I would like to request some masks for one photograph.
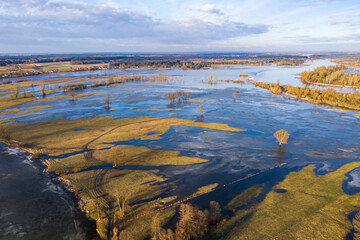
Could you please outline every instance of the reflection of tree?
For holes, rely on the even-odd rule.
[[[276,150],[276,160],[275,160],[277,165],[279,165],[283,163],[287,162],[287,151],[286,146],[283,146],[279,145],[279,146]]]
[[[110,103],[110,99],[108,98],[106,98],[105,101],[106,109],[109,110],[110,109],[110,105],[109,107]]]
[[[200,122],[204,122],[204,115],[199,115],[201,116],[197,116],[197,121]]]

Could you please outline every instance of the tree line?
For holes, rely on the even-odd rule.
[[[290,85],[284,85],[282,86],[278,83],[267,83],[256,81],[249,80],[249,82],[254,84],[256,86],[270,90],[273,93],[279,95],[286,94],[292,96],[298,100],[304,99],[309,102],[334,106],[356,110],[360,110],[360,93],[355,90],[351,93],[344,93],[336,91],[333,89],[329,88],[325,90],[321,90],[312,88],[304,87],[298,87]]]

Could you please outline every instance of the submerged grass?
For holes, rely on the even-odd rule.
[[[23,124],[8,124],[5,126],[12,134],[14,139],[31,146],[43,150],[43,153],[54,155],[73,152],[77,150],[82,150],[85,146],[94,149],[99,149],[98,146],[108,142],[125,141],[133,139],[161,139],[160,135],[165,133],[173,126],[178,125],[198,127],[227,131],[242,131],[242,129],[232,128],[225,124],[196,122],[188,120],[173,118],[154,118],[146,117],[138,118],[116,119],[113,117],[93,117],[89,118],[83,118],[74,120],[62,119],[54,119],[42,122]],[[92,129],[87,131],[74,131],[80,128],[87,128]],[[155,132],[158,134],[150,135],[146,135],[151,132]]]

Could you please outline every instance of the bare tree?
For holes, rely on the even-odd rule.
[[[174,93],[170,93],[167,95],[167,99],[170,100],[170,103],[174,103],[175,99],[175,94]]]
[[[200,114],[203,115],[204,109],[203,105],[200,105],[197,111],[198,112],[202,113]]]
[[[287,144],[287,141],[290,135],[289,134],[286,130],[281,129],[281,130],[276,131],[274,135],[274,136],[277,140],[278,141],[280,146],[283,144]]]
[[[109,157],[113,162],[113,167],[116,168],[120,165],[120,162],[125,161],[126,155],[124,151],[120,146],[115,146],[117,147],[113,147],[110,151]]]
[[[116,202],[119,213],[119,217],[121,218],[125,216],[126,205],[128,200],[130,197],[131,192],[127,189],[127,190],[117,194],[116,197]]]

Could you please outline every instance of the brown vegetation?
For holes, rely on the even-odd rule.
[[[279,143],[280,147],[283,144],[287,144],[287,141],[289,137],[289,133],[285,130],[281,129],[282,130],[279,130],[274,133],[274,137],[276,138]]]
[[[170,103],[175,103],[173,102],[177,99],[176,98],[178,99],[178,103],[184,102],[188,100],[190,94],[191,94],[190,92],[186,92],[180,89],[181,90],[178,90],[174,93],[170,93],[167,95],[167,99],[170,100]]]
[[[152,240],[181,240],[202,239],[212,226],[213,227],[217,225],[221,219],[220,206],[217,202],[213,201],[210,204],[210,209],[203,211],[197,209],[188,203],[180,205],[179,212],[179,219],[177,223],[174,231],[170,229],[162,229],[160,225],[159,214],[155,215],[152,220],[152,226],[151,230]]]
[[[197,111],[198,112],[202,113],[200,114],[203,115],[204,109],[203,105],[200,105]]]

